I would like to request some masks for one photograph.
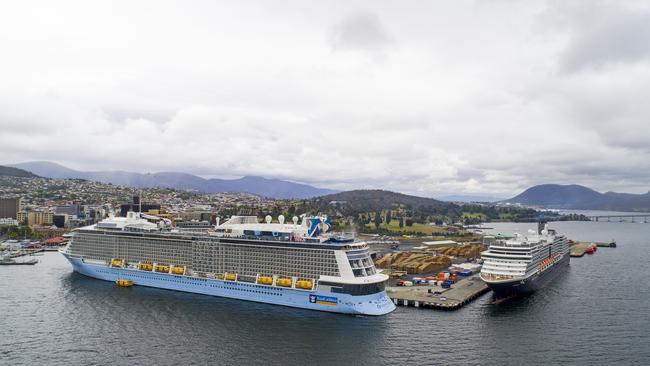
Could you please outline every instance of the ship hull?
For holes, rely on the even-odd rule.
[[[497,282],[485,281],[488,286],[494,293],[497,298],[503,298],[528,295],[541,289],[551,282],[566,269],[569,264],[570,257],[567,253],[561,260],[541,273],[539,274],[535,274],[523,280],[519,279],[511,281],[503,281]]]
[[[85,262],[80,258],[72,256],[66,253],[62,253],[72,265],[74,271],[93,278],[113,282],[119,279],[130,280],[136,285],[222,297],[314,310],[338,313],[365,315],[384,315],[394,310],[395,306],[388,296],[385,291],[374,294],[362,296],[327,292],[309,291],[250,283],[159,273],[133,269],[109,267],[105,265],[93,264]]]

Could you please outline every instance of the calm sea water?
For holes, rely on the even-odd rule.
[[[563,364],[608,365],[650,364],[650,224],[568,222],[551,225],[573,239],[606,241],[615,238],[620,246],[616,249],[600,248],[595,255],[573,259],[567,273],[543,290],[527,298],[495,306],[489,293],[456,313],[400,307],[390,315],[381,317],[357,317],[324,313],[140,287],[120,288],[111,283],[92,279],[73,273],[68,263],[57,253],[45,254],[37,266],[0,266],[0,364],[87,365],[127,364],[132,365],[321,365],[427,365],[470,364],[493,365]],[[535,227],[530,224],[494,224],[495,232],[510,232]]]

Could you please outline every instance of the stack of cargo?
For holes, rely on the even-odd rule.
[[[450,266],[450,270],[455,271],[457,271],[460,276],[471,276],[472,274],[479,273],[481,268],[481,264],[475,263],[463,263],[459,264],[456,264],[451,267]]]
[[[474,244],[466,244],[468,245],[455,246],[451,247],[439,248],[439,253],[449,256],[469,258],[475,258],[479,257],[482,250],[482,246]]]
[[[420,274],[430,272],[440,268],[448,267],[451,263],[450,257],[444,256],[436,256],[428,254],[402,252],[400,253],[395,253],[387,254],[376,262],[376,266],[380,268],[389,268],[394,270],[403,271],[413,274]]]

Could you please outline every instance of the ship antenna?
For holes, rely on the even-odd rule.
[[[141,216],[142,210],[142,188],[139,192],[139,197],[138,201],[139,207],[139,213]]]

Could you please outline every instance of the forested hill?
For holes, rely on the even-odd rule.
[[[0,176],[7,176],[23,178],[38,178],[39,176],[27,171],[20,169],[14,167],[0,166]]]
[[[346,215],[355,215],[360,213],[381,211],[391,209],[401,209],[409,211],[414,216],[440,215],[459,214],[461,208],[457,205],[452,203],[439,201],[434,199],[414,196],[383,190],[352,190],[319,197],[309,200],[303,201],[310,209],[325,212],[335,208],[340,212]]]

